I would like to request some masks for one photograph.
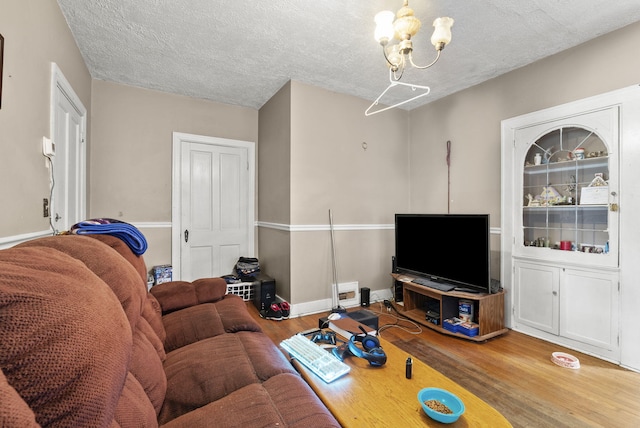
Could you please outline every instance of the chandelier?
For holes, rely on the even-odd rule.
[[[435,28],[430,40],[436,50],[436,57],[431,63],[421,66],[413,62],[413,46],[412,37],[416,35],[421,26],[421,21],[414,16],[414,11],[408,5],[408,0],[404,0],[403,7],[395,14],[390,11],[382,11],[375,15],[376,26],[375,33],[375,39],[382,46],[383,54],[389,68],[389,85],[371,105],[365,112],[366,116],[382,112],[409,102],[429,94],[430,88],[425,86],[400,82],[406,68],[409,64],[413,67],[419,69],[425,69],[434,65],[440,57],[441,52],[451,40],[451,28],[455,20],[448,17],[441,17],[434,20],[433,24]],[[372,111],[373,107],[378,105],[382,97],[391,89],[399,85],[410,87],[412,91],[423,90],[418,95],[385,108]]]
[[[414,11],[408,5],[408,0],[404,0],[403,6],[395,15],[390,11],[381,11],[375,17],[376,26],[375,33],[375,39],[382,46],[384,56],[396,81],[400,79],[408,63],[415,68],[422,69],[429,68],[437,62],[443,49],[451,40],[451,30],[454,20],[448,17],[440,17],[434,20],[433,24],[435,28],[430,40],[437,52],[436,57],[432,62],[424,66],[416,65],[413,59],[413,44],[412,39],[417,33],[421,26],[420,20],[414,16]],[[397,43],[389,44],[396,39]]]

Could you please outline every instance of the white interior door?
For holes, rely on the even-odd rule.
[[[52,75],[51,136],[56,148],[55,154],[52,158],[53,170],[53,176],[51,200],[51,224],[55,232],[67,230],[74,224],[84,219],[86,211],[86,110],[73,90],[57,66],[53,63]]]
[[[174,277],[189,281],[200,278],[220,276],[231,273],[235,263],[240,256],[254,256],[254,176],[253,144],[231,140],[176,134],[174,138],[174,156],[179,148],[178,160],[174,158],[174,167],[180,171],[173,176],[180,182],[173,187],[179,194],[174,196],[174,242],[173,248],[179,253],[172,256]]]

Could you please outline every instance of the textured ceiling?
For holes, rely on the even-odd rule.
[[[375,14],[382,9],[396,11],[403,5],[401,0],[100,0],[58,0],[93,78],[258,109],[290,79],[372,101],[389,85],[388,71],[379,46],[373,38]],[[414,39],[414,60],[425,65],[436,56],[430,40],[433,19],[439,16],[449,16],[455,19],[452,42],[445,49],[439,62],[430,69],[404,73],[403,81],[432,87],[430,95],[402,107],[410,109],[461,90],[640,20],[640,2],[636,0],[411,0],[410,5],[422,23],[422,29]],[[389,92],[380,102],[390,104],[406,99],[408,94]]]

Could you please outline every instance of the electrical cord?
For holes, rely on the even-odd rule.
[[[378,336],[385,330],[391,328],[398,328],[412,335],[417,335],[423,332],[423,329],[416,323],[408,319],[398,312],[386,299],[384,302],[378,302],[379,311],[371,311],[381,316],[390,317],[396,322],[384,324],[378,328]],[[400,324],[401,321],[410,324],[409,326]],[[397,315],[391,313],[392,309]],[[382,311],[384,306],[387,311]],[[410,327],[414,327],[413,331]]]
[[[51,208],[53,207],[53,197],[55,185],[54,164],[51,156],[45,156],[48,160],[49,164],[50,176],[50,181],[51,187],[50,185],[49,206],[49,220],[50,228],[52,229],[53,235],[57,235],[58,233],[53,223],[52,216]]]

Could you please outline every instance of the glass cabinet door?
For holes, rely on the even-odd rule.
[[[522,243],[526,247],[538,247],[587,253],[604,254],[609,253],[609,212],[611,197],[616,193],[609,191],[608,182],[610,178],[609,155],[606,145],[594,131],[577,126],[565,126],[550,131],[531,144],[524,158],[523,177]]]

